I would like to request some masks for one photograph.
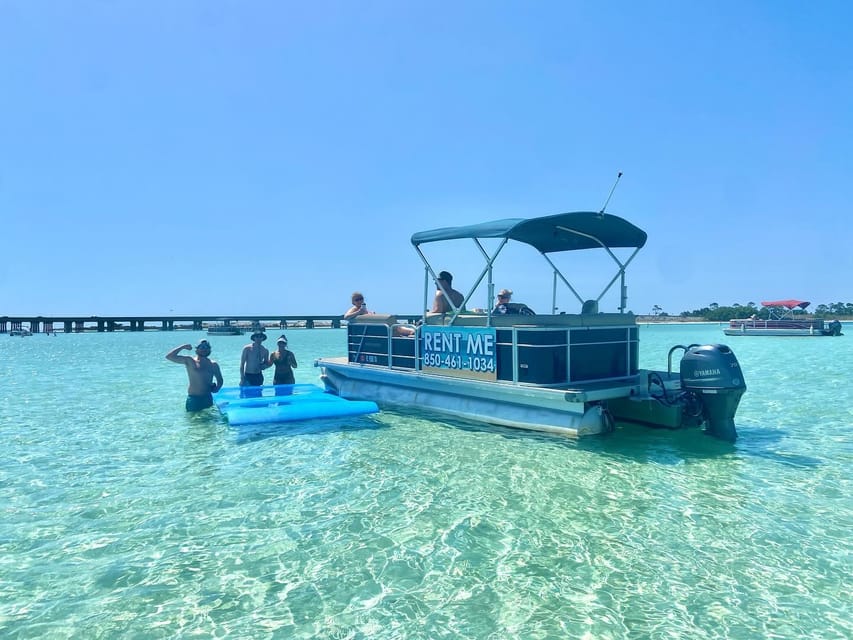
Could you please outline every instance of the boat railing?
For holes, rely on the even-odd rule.
[[[634,318],[625,314],[601,314],[597,316],[566,315],[555,316],[535,316],[535,324],[520,324],[528,319],[498,317],[499,326],[495,326],[496,380],[540,386],[558,386],[630,378],[638,372],[638,333]],[[397,322],[396,316],[361,316],[348,324],[348,361],[358,364],[423,371],[422,338],[423,326],[413,335],[401,335],[399,328],[407,325]],[[474,320],[462,318],[462,326],[486,326]]]
[[[396,316],[387,314],[369,314],[354,318],[348,322],[348,360],[355,363],[415,369],[417,364],[417,341],[412,333],[414,326],[399,322]],[[405,334],[401,329],[406,328]]]
[[[459,314],[453,322],[453,326],[488,326],[503,327],[518,326],[559,327],[602,326],[636,324],[636,318],[632,313],[564,314],[525,316],[510,314],[496,314],[490,316],[486,313]],[[425,324],[429,325],[446,326],[451,323],[451,314],[427,314]]]

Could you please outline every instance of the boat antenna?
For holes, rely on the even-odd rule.
[[[619,181],[623,174],[622,171],[618,172],[616,180],[602,208],[599,212],[599,216],[603,216],[606,208],[612,196]]]

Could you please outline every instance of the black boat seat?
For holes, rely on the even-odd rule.
[[[598,301],[591,299],[587,300],[583,303],[581,313],[585,315],[598,314]]]

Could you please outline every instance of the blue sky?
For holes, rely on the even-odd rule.
[[[504,2],[28,1],[0,0],[0,315],[270,314],[343,313],[354,289],[362,290],[374,311],[412,313],[423,307],[423,265],[408,240],[414,232],[437,227],[601,208],[619,170],[625,173],[607,209],[648,231],[649,241],[629,268],[629,309],[646,314],[656,304],[671,313],[707,306],[794,297],[818,303],[852,301],[851,154],[853,147],[853,5],[846,2]],[[550,301],[551,275],[539,256],[516,246],[496,270],[496,286],[515,289],[516,299],[544,312]],[[453,271],[457,288],[466,290],[482,265],[471,244],[444,247],[435,268]],[[593,297],[612,274],[575,256],[561,265],[584,297]],[[618,306],[613,295],[602,302],[603,312]],[[477,293],[472,306],[487,305],[485,292]],[[580,308],[565,298],[562,309]]]

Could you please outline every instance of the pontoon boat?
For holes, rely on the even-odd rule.
[[[579,436],[611,431],[615,423],[627,421],[668,428],[702,427],[717,437],[731,441],[737,437],[733,416],[746,388],[737,358],[726,345],[675,345],[669,350],[667,371],[640,370],[638,327],[634,315],[627,310],[626,268],[646,242],[647,233],[620,217],[598,212],[574,212],[529,219],[511,219],[415,233],[410,240],[425,266],[424,309],[429,301],[438,274],[423,252],[430,243],[469,240],[486,263],[462,304],[445,314],[424,314],[414,333],[396,329],[401,324],[395,315],[361,315],[348,322],[347,357],[317,359],[326,388],[346,398],[372,400],[385,407],[421,408],[484,423]],[[543,257],[553,273],[551,314],[540,315],[493,315],[491,311],[474,313],[464,310],[479,286],[485,282],[489,300],[494,299],[493,266],[509,241],[528,245]],[[556,254],[595,249],[606,252],[618,268],[597,298],[585,300],[555,264]],[[557,314],[557,283],[561,281],[576,298],[581,313]],[[617,313],[598,313],[598,303],[616,281],[620,282],[620,303]],[[680,357],[674,368],[673,355]]]
[[[841,331],[842,325],[837,319],[827,323],[821,318],[809,318],[796,311],[804,312],[811,302],[791,299],[787,300],[761,302],[762,306],[769,309],[769,319],[761,319],[754,315],[749,318],[741,319],[732,319],[724,330],[725,334],[729,336],[837,336],[843,335]]]

